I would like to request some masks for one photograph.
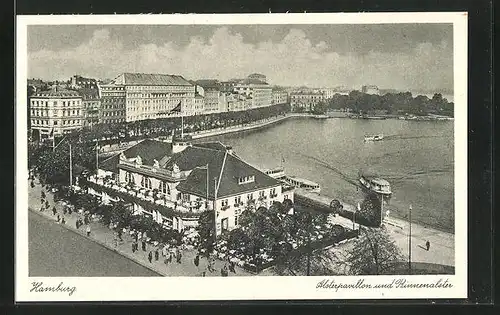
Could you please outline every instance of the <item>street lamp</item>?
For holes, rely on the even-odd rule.
[[[410,203],[409,210],[409,241],[408,239],[409,245],[408,244],[409,249],[408,264],[409,271],[411,275],[411,241],[412,227],[411,216],[412,206]]]
[[[353,230],[355,230],[355,220],[356,212],[361,210],[361,207],[359,201],[357,204],[357,208],[353,213]]]

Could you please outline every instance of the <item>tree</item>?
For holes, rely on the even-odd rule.
[[[202,252],[203,249],[206,256],[208,256],[213,252],[215,245],[215,217],[214,219],[215,214],[213,210],[206,210],[200,214],[198,222],[199,223],[196,229],[198,233],[200,239],[198,251]]]
[[[117,202],[112,205],[111,220],[112,222],[116,224],[118,230],[120,230],[126,227],[130,226],[132,216],[132,212],[128,206],[123,202]]]
[[[376,193],[368,192],[365,198],[361,204],[361,209],[356,215],[356,221],[366,225],[375,226],[379,226],[381,223],[381,198]]]
[[[353,247],[349,252],[347,257],[350,273],[354,275],[371,275],[390,274],[396,263],[401,262],[403,258],[399,249],[390,238],[384,227],[380,228],[363,228],[359,237],[356,241]]]

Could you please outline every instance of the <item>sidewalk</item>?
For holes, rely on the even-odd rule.
[[[91,234],[88,238],[101,245],[124,256],[145,267],[164,276],[202,276],[202,272],[206,271],[206,276],[221,276],[221,269],[226,263],[217,259],[215,263],[215,270],[212,274],[206,269],[207,265],[207,259],[200,257],[200,262],[197,268],[193,262],[197,252],[196,250],[182,250],[182,263],[177,263],[175,259],[166,266],[160,248],[159,251],[159,260],[155,261],[154,252],[157,248],[147,243],[146,251],[142,251],[140,241],[139,242],[139,251],[132,253],[132,245],[133,239],[129,234],[123,233],[123,241],[115,242],[115,232],[99,222],[90,222]],[[80,215],[74,212],[70,214],[63,215],[63,206],[59,203],[54,203],[54,197],[52,192],[48,192],[43,188],[46,195],[45,199],[49,201],[50,207],[43,211],[39,211],[40,207],[40,200],[42,188],[36,178],[34,189],[28,184],[29,189],[28,200],[29,210],[55,221],[58,215],[66,221],[65,227],[73,232],[78,233],[86,237],[85,225],[76,230],[76,222]],[[229,272],[229,276],[252,276],[253,274],[237,266],[235,266],[236,273]],[[153,259],[151,263],[148,260],[148,253],[153,250]],[[57,210],[56,215],[53,215],[52,210],[54,204]]]
[[[412,223],[412,240],[411,244],[412,256],[412,262],[420,262],[438,264],[450,266],[455,266],[454,234],[452,234],[425,227],[418,224]],[[390,217],[387,221],[395,225],[384,224],[388,231],[390,236],[401,250],[402,254],[407,258],[409,253],[408,247],[409,245],[409,222]],[[430,248],[428,252],[425,246],[426,241],[430,241]]]

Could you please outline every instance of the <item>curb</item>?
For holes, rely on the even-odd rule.
[[[70,231],[74,233],[84,237],[89,240],[102,246],[109,250],[110,250],[148,269],[156,273],[160,276],[170,276],[162,272],[151,266],[149,266],[135,257],[127,253],[118,250],[109,245],[104,242],[91,237],[89,237],[85,234],[67,225],[61,225],[61,226]],[[53,218],[47,215],[39,213],[40,212],[28,207],[31,212],[36,214],[44,218],[53,219]]]

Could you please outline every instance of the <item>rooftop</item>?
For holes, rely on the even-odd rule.
[[[194,82],[204,88],[218,88],[219,86],[219,82],[218,80],[210,79],[205,79],[201,80],[198,80]]]
[[[114,83],[120,85],[152,85],[163,86],[167,85],[176,86],[192,86],[192,84],[180,75],[156,74],[132,73],[124,73],[116,77],[113,81]]]
[[[180,152],[172,154],[171,143],[152,140],[145,140],[121,153],[129,158],[140,156],[142,160],[142,164],[152,166],[155,160],[159,161],[161,168],[172,171],[175,165],[182,171],[190,171],[189,176],[178,184],[177,189],[182,192],[205,197],[207,190],[207,171],[206,166],[208,165],[209,196],[214,199],[216,183],[215,178],[217,179],[218,191],[217,198],[230,196],[269,187],[277,186],[281,183],[243,161],[234,154],[229,152],[227,147],[220,142],[212,142],[196,144],[192,144]],[[118,154],[100,163],[100,169],[116,172],[120,161]],[[249,183],[239,184],[238,179],[246,176],[254,176],[255,180]],[[139,173],[142,169],[137,169]]]
[[[269,84],[265,82],[257,79],[251,78],[247,78],[239,82],[238,83],[238,84],[247,85],[253,84],[256,85],[267,85]]]
[[[52,98],[71,97],[71,98],[78,97],[82,97],[76,91],[63,89],[58,88],[54,88],[54,89],[46,91],[42,91],[35,94],[36,97],[47,97]]]
[[[83,100],[96,99],[100,98],[99,97],[99,93],[97,88],[83,88],[79,89],[78,93],[82,96]]]

